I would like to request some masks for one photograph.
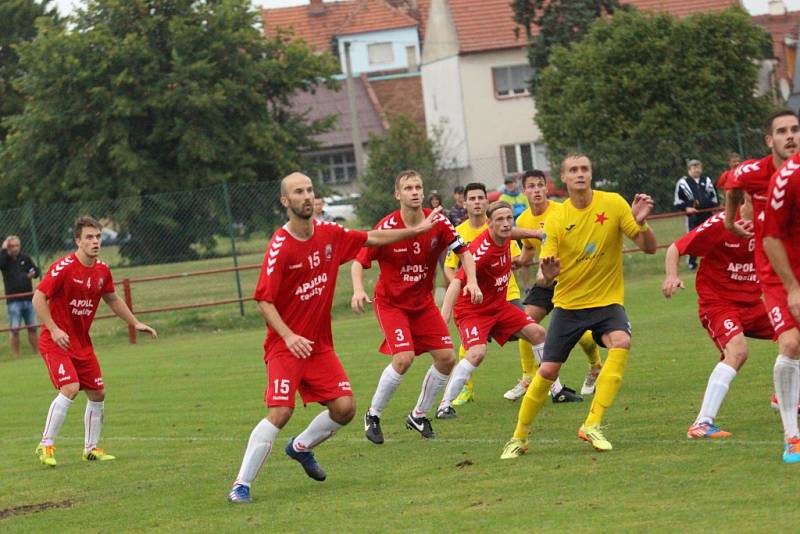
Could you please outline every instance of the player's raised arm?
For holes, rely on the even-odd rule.
[[[124,300],[120,299],[115,292],[102,293],[103,299],[112,311],[112,312],[138,331],[145,332],[156,338],[158,333],[151,327],[139,321],[128,307]]]
[[[651,197],[646,194],[636,194],[631,207],[631,212],[635,221],[639,226],[639,232],[633,239],[634,243],[646,254],[654,254],[657,248],[657,243],[655,235],[646,223],[648,217],[653,208],[654,203]]]
[[[669,298],[676,293],[678,289],[685,289],[684,284],[678,275],[679,262],[681,254],[674,242],[667,249],[665,260],[665,278],[662,284],[662,292],[665,298]]]
[[[372,302],[365,290],[363,282],[363,274],[364,268],[359,261],[353,261],[351,267],[351,277],[353,289],[353,295],[351,299],[351,309],[358,314],[362,314],[365,309],[365,303],[370,303]]]
[[[525,239],[537,239],[542,240],[544,233],[541,229],[533,229],[516,226],[511,229],[511,239],[517,241]]]
[[[724,224],[726,229],[740,237],[749,237],[740,232],[741,229],[736,226],[737,213],[744,200],[744,191],[740,189],[731,189],[727,191],[725,198],[725,213]]]
[[[367,232],[368,237],[363,246],[380,246],[389,244],[416,236],[426,232],[432,229],[438,221],[438,217],[442,208],[438,207],[430,212],[430,213],[419,225],[409,228],[385,230],[372,230]]]

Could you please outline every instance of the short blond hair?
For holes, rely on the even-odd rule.
[[[501,209],[510,209],[513,214],[513,209],[511,205],[506,201],[498,200],[499,201],[492,202],[487,209],[486,214],[488,218],[491,218],[493,214],[497,211]]]
[[[399,190],[399,186],[401,181],[406,179],[413,178],[418,178],[422,182],[422,176],[418,172],[414,170],[409,169],[400,172],[396,177],[394,182],[395,186],[395,190]]]

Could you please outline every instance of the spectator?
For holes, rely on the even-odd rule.
[[[687,162],[687,175],[680,178],[676,183],[674,195],[674,206],[676,210],[686,211],[687,219],[687,231],[690,231],[704,222],[714,214],[710,211],[698,211],[719,206],[716,190],[712,181],[709,177],[702,174],[702,164],[699,160],[693,159]],[[688,266],[690,270],[695,270],[697,266],[697,257],[689,256]]]
[[[715,185],[716,189],[725,192],[725,185],[729,178],[731,178],[735,170],[741,162],[741,156],[736,152],[730,152],[728,159],[728,169],[722,172],[717,181]]]
[[[4,240],[0,254],[0,268],[3,278],[5,294],[10,295],[21,293],[33,293],[32,279],[40,276],[40,271],[29,256],[21,252],[21,242],[18,236],[10,235]],[[19,329],[24,319],[28,332],[28,340],[35,354],[38,354],[38,336],[36,326],[36,319],[32,304],[32,295],[6,299],[9,323],[11,329],[10,344],[12,357],[18,357],[20,353]]]
[[[442,198],[438,193],[434,192],[429,195],[428,200],[428,206],[432,209],[442,206]]]
[[[525,210],[529,208],[529,203],[527,198],[522,192],[518,185],[516,177],[512,175],[508,175],[505,179],[505,184],[501,191],[501,195],[498,200],[508,202],[512,207],[514,219],[516,222],[517,217],[522,214]]]
[[[315,220],[326,222],[332,222],[334,221],[333,217],[326,213],[324,210],[325,205],[323,199],[319,198],[315,198],[313,205],[313,216]]]
[[[457,226],[467,219],[468,215],[464,203],[464,187],[459,185],[454,188],[453,194],[454,204],[448,211],[447,215],[453,226]]]

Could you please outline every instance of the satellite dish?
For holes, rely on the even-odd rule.
[[[786,78],[781,78],[779,82],[779,88],[782,98],[785,102],[787,100],[791,94],[791,89],[789,83]]]

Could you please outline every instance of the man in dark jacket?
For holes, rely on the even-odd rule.
[[[697,212],[697,211],[720,206],[714,184],[710,177],[702,174],[702,164],[699,160],[693,159],[687,162],[688,173],[677,181],[674,194],[674,206],[676,210],[685,211],[687,218],[687,232],[700,225],[714,214],[710,211]],[[689,256],[688,268],[694,271],[697,267],[697,260],[696,256]]]
[[[41,275],[40,271],[29,256],[21,252],[21,242],[18,236],[12,235],[6,238],[0,251],[0,269],[2,273],[5,291],[5,295],[9,295],[21,293],[31,293],[33,289],[31,280]],[[20,352],[19,329],[24,321],[28,331],[28,339],[35,354],[38,354],[38,336],[36,326],[36,318],[32,304],[32,295],[6,299],[10,327],[12,328],[10,342],[12,357],[18,357]]]

